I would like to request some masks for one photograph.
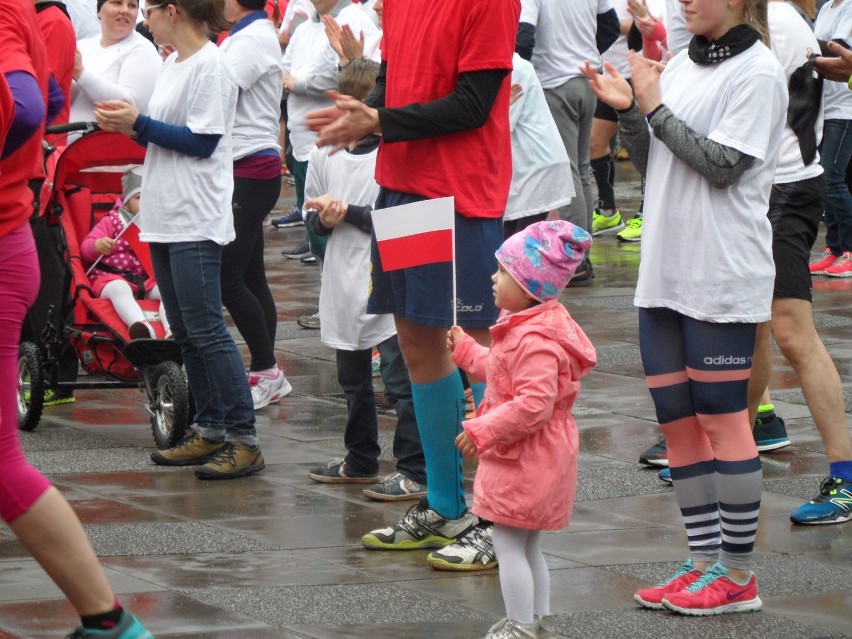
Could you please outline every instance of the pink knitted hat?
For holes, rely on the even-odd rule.
[[[497,259],[523,289],[539,302],[557,298],[563,289],[567,286],[579,264],[584,260],[592,242],[590,235],[585,231],[569,222],[561,220],[555,220],[536,223],[508,238],[495,253]]]

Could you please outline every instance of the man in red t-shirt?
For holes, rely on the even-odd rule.
[[[58,84],[65,98],[65,102],[62,109],[51,124],[63,124],[68,122],[71,100],[71,90],[75,60],[76,42],[76,34],[64,4],[53,0],[37,0],[35,4],[37,21],[47,50],[49,70]]]
[[[376,207],[385,208],[427,199],[455,196],[456,267],[459,274],[457,294],[453,301],[452,264],[430,264],[385,273],[373,242],[372,287],[368,313],[392,313],[412,382],[412,393],[427,466],[428,496],[397,525],[365,534],[361,543],[373,549],[411,549],[453,544],[429,555],[429,564],[440,569],[469,570],[496,566],[488,522],[480,522],[467,511],[462,485],[461,462],[455,443],[463,414],[464,389],[461,378],[446,347],[446,335],[456,310],[458,323],[482,343],[488,343],[488,329],[498,318],[489,276],[496,270],[495,252],[502,241],[502,220],[512,172],[508,110],[512,57],[520,11],[518,0],[448,0],[432,3],[413,3],[402,0],[384,0],[382,64],[376,88],[364,103],[333,93],[337,106],[310,114],[309,125],[320,132],[317,145],[343,147],[373,132],[383,136],[377,159],[376,179],[381,188]],[[472,383],[475,400],[484,393],[484,383]]]

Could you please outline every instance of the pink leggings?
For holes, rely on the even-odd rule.
[[[11,523],[30,509],[34,503],[51,485],[45,477],[27,462],[20,443],[17,424],[18,348],[23,320],[27,310],[34,300],[39,286],[39,265],[29,222],[25,223],[14,231],[0,238],[0,515],[6,523]]]

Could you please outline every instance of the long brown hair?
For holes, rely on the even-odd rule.
[[[767,0],[743,0],[743,8],[746,25],[755,30],[759,35],[762,42],[769,48],[770,42],[768,19]]]
[[[220,33],[226,31],[232,26],[226,19],[224,13],[224,0],[175,0],[174,4],[185,11],[186,15],[192,20],[198,23],[206,26],[206,29],[213,33]]]

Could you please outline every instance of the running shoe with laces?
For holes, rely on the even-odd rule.
[[[151,460],[158,465],[178,466],[201,465],[211,460],[216,453],[225,446],[225,442],[214,442],[206,440],[200,436],[197,432],[193,431],[181,440],[173,447],[166,450],[156,450],[151,453]]]
[[[308,477],[312,480],[320,483],[337,484],[370,483],[375,482],[378,478],[377,473],[361,473],[349,469],[344,459],[333,459],[324,466],[312,469],[308,473]]]
[[[525,624],[504,618],[499,621],[490,628],[484,639],[539,639],[537,623]]]
[[[598,236],[616,233],[625,227],[620,211],[616,210],[607,215],[601,213],[599,209],[594,209],[592,215],[592,236]]]
[[[758,595],[756,576],[751,572],[747,584],[740,584],[730,578],[724,565],[716,562],[696,581],[680,591],[668,594],[662,601],[664,607],[684,615],[700,616],[759,611],[762,607],[762,602]]]
[[[809,264],[809,270],[812,275],[821,275],[826,274],[826,269],[834,264],[839,258],[839,256],[835,255],[830,248],[827,247],[824,251],[820,259]]]
[[[841,255],[833,264],[825,269],[825,276],[843,278],[852,277],[852,251],[844,251]]]
[[[298,206],[294,205],[287,213],[280,217],[271,220],[270,224],[276,228],[284,228],[302,226],[304,223],[301,210]]]
[[[663,609],[663,600],[669,595],[680,591],[700,579],[704,573],[694,567],[692,559],[688,558],[671,577],[660,582],[655,586],[638,590],[634,595],[634,600],[642,606],[651,609]]]
[[[668,466],[669,464],[666,441],[663,439],[647,449],[640,455],[639,462],[643,464],[654,466]]]
[[[271,379],[249,372],[248,377],[248,382],[250,387],[254,409],[258,410],[278,401],[287,395],[292,391],[292,387],[280,369],[276,369],[277,375],[274,379]]]
[[[154,639],[153,635],[147,630],[142,625],[134,616],[125,610],[123,612],[118,624],[114,628],[106,629],[96,629],[86,628],[82,626],[77,627],[75,631],[68,635],[65,639]]]
[[[400,472],[395,472],[390,474],[383,479],[373,485],[366,488],[363,491],[364,496],[372,500],[385,502],[411,500],[418,500],[426,496],[427,490],[427,486],[417,482],[408,478]]]
[[[461,536],[478,523],[478,518],[468,511],[457,519],[447,519],[429,508],[425,498],[413,505],[399,522],[392,526],[375,530],[361,537],[362,544],[368,549],[387,550],[411,550],[427,548],[440,548],[453,543]]]
[[[73,394],[73,391],[57,391],[50,389],[44,392],[43,406],[46,407],[64,404],[74,403],[76,400]],[[29,402],[29,393],[26,393],[26,398]]]
[[[234,441],[225,443],[207,463],[198,466],[195,470],[196,476],[200,479],[232,479],[257,473],[265,469],[265,462],[258,446],[251,447],[240,441]]]
[[[663,481],[671,485],[673,482],[671,475],[671,469],[668,467],[663,467],[658,473],[658,478]]]
[[[616,237],[619,241],[628,242],[637,242],[641,241],[643,222],[643,218],[641,215],[637,215],[629,220],[627,220],[625,228],[618,233]]]
[[[306,329],[317,330],[321,329],[321,321],[318,312],[308,315],[302,315],[297,318],[297,324],[301,327]]]
[[[758,412],[753,429],[753,436],[758,452],[768,452],[781,449],[792,444],[788,436],[784,420],[775,414],[774,410],[766,412]]]
[[[821,481],[819,494],[795,510],[790,516],[790,520],[795,524],[806,525],[843,523],[852,520],[852,483],[836,477],[827,477]]]
[[[445,571],[479,571],[495,568],[498,564],[493,545],[493,523],[480,521],[480,523],[472,528],[453,543],[430,553],[427,558],[427,562],[432,569]]]

